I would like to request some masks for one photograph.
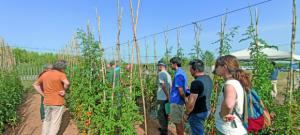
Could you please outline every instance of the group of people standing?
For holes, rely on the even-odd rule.
[[[190,85],[190,90],[188,87],[188,81],[187,76],[181,65],[181,59],[178,57],[173,57],[170,61],[170,66],[175,72],[173,80],[167,70],[167,64],[160,60],[157,65],[159,70],[157,77],[158,90],[157,91],[158,117],[160,125],[160,131],[161,135],[166,135],[168,132],[168,124],[169,120],[175,124],[177,135],[184,135],[184,123],[188,121],[193,135],[203,135],[205,131],[204,123],[211,113],[211,104],[210,104],[213,85],[212,79],[203,72],[205,67],[203,61],[196,59],[189,63],[189,69],[190,73],[194,78]],[[249,91],[252,87],[250,75],[239,68],[239,63],[236,57],[228,55],[217,58],[215,68],[213,73],[224,78],[224,83],[218,97],[215,114],[215,127],[218,135],[240,135],[247,134],[247,130],[244,127],[242,121],[238,116],[243,115],[244,96],[245,92]],[[61,60],[52,65],[46,65],[44,70],[40,75],[33,85],[37,92],[42,95],[41,116],[43,123],[42,135],[56,135],[59,130],[62,117],[64,110],[64,95],[70,84],[64,71],[67,66],[67,61]],[[115,63],[109,63],[113,70],[109,72],[109,82],[114,82],[115,80],[119,80],[120,77],[115,75],[116,71],[118,74],[119,70]],[[167,112],[168,108],[170,112]],[[119,85],[118,83],[114,85]]]
[[[169,74],[166,69],[167,64],[163,63],[163,61],[159,61],[158,64],[159,73],[158,74],[158,89],[157,93],[158,111],[158,116],[159,122],[161,126],[159,130],[160,130],[161,135],[166,135],[168,131],[168,120],[175,124],[177,133],[179,135],[184,135],[184,122],[188,119],[193,134],[204,134],[204,123],[205,119],[209,116],[210,112],[210,100],[213,83],[209,76],[204,74],[204,63],[200,60],[197,59],[190,62],[190,73],[195,79],[191,84],[190,90],[188,90],[188,83],[187,76],[185,72],[181,66],[181,59],[178,57],[173,57],[170,61],[171,67],[175,72],[174,77],[172,82],[170,74]],[[166,111],[166,107],[170,107],[169,117]],[[168,106],[165,104],[171,104]]]
[[[188,83],[187,76],[181,65],[181,59],[177,57],[173,57],[170,61],[171,67],[175,72],[174,76],[172,81],[170,74],[166,71],[167,64],[162,61],[157,62],[159,71],[157,78],[158,89],[157,91],[158,117],[160,125],[160,135],[166,135],[168,132],[168,123],[169,121],[175,124],[177,135],[184,135],[184,123],[188,121],[193,135],[201,135],[205,134],[205,126],[204,128],[205,121],[209,116],[211,112],[211,96],[213,88],[213,82],[209,75],[204,74],[205,67],[203,61],[198,59],[192,60],[189,64],[189,69],[190,73],[194,78],[190,85],[190,89],[188,89]],[[244,127],[242,121],[238,116],[242,116],[243,112],[244,98],[244,92],[249,91],[252,87],[250,75],[239,68],[239,63],[236,57],[231,55],[227,55],[218,58],[216,61],[215,68],[213,73],[224,78],[224,83],[222,87],[222,90],[219,94],[215,114],[215,127],[218,135],[240,135],[247,134],[247,131]],[[169,106],[171,112],[167,112]]]

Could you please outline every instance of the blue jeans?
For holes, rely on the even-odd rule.
[[[189,118],[188,120],[191,128],[192,134],[193,135],[204,135],[204,123],[205,121],[208,117],[210,113],[210,111],[206,111],[208,112],[203,112],[194,114],[190,114]]]

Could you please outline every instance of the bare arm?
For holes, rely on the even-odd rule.
[[[178,87],[179,93],[180,93],[180,97],[184,100],[185,100],[185,96],[184,91],[182,87]]]
[[[186,105],[186,113],[189,114],[191,113],[194,108],[196,100],[198,96],[198,94],[191,94],[188,99],[188,101]]]
[[[62,81],[64,85],[64,90],[67,90],[69,88],[70,82],[66,79],[62,80]]]
[[[236,93],[235,88],[231,85],[225,85],[224,93],[223,97],[224,95],[224,99],[221,105],[221,110],[220,114],[222,118],[223,117],[231,113],[235,105],[236,97],[237,94]]]
[[[166,87],[166,84],[165,83],[161,83],[162,88],[167,98],[168,101],[169,99],[169,93]]]
[[[44,96],[44,94],[41,88],[40,84],[36,83],[34,83],[33,86],[36,91],[43,96]]]

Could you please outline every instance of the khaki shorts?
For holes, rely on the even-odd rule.
[[[183,121],[184,109],[184,105],[172,104],[170,106],[170,121],[176,124],[178,124],[182,122]]]

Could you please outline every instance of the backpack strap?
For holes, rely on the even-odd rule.
[[[249,116],[248,111],[248,104],[247,93],[244,89],[243,93],[244,91],[244,107],[243,111],[244,115],[244,121],[242,122],[247,123],[248,123],[248,114]]]
[[[233,110],[233,114],[237,114],[235,115],[244,123],[248,123],[248,105],[247,107],[248,104],[247,95],[245,90],[243,91],[244,95],[244,103],[243,107],[244,105],[243,110],[243,116],[242,116],[239,114],[238,114],[236,110],[237,102],[236,102],[234,107]],[[237,97],[237,92],[236,95]]]
[[[250,102],[250,108],[251,114],[255,113],[253,111],[253,103],[252,94],[250,90],[249,100]],[[247,96],[245,100],[247,100],[248,102],[247,98]]]

